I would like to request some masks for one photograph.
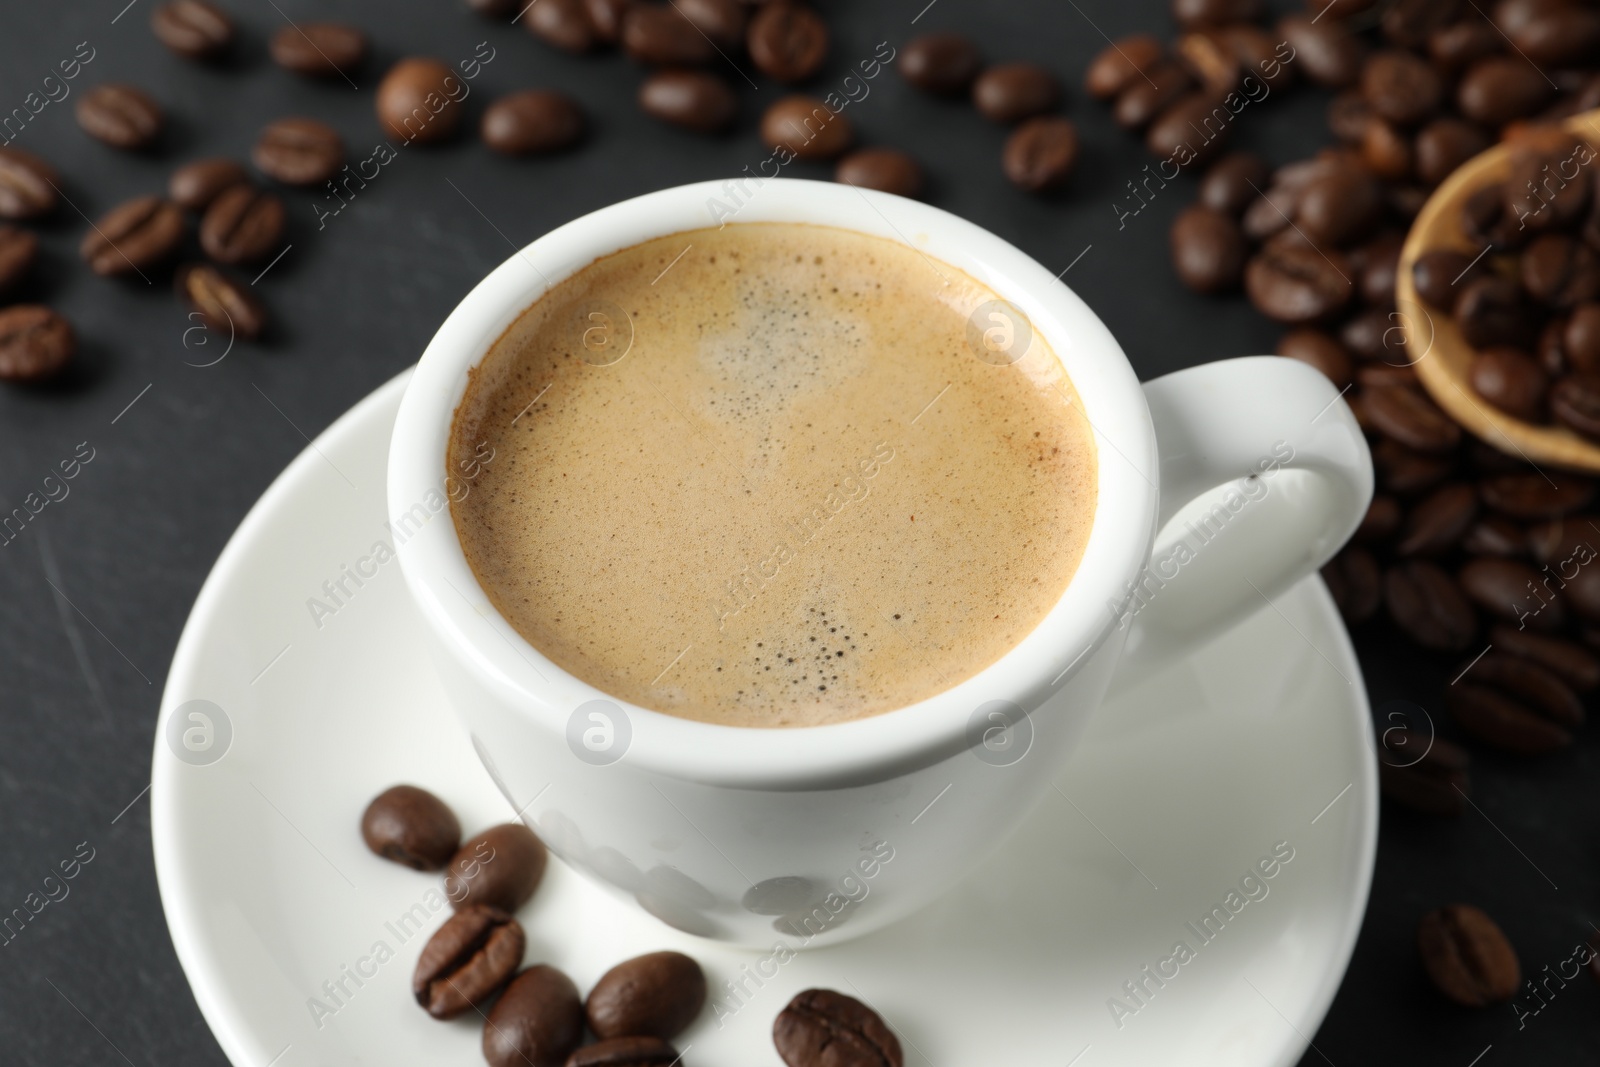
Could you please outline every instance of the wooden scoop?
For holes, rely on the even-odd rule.
[[[1529,424],[1499,410],[1477,395],[1467,378],[1475,350],[1465,341],[1449,312],[1428,306],[1418,298],[1413,280],[1413,265],[1423,253],[1438,249],[1455,250],[1474,257],[1484,249],[1463,233],[1462,210],[1465,201],[1480,188],[1506,180],[1512,164],[1512,146],[1503,141],[1462,165],[1434,191],[1414,221],[1402,249],[1397,270],[1396,305],[1408,352],[1416,353],[1414,367],[1420,381],[1439,407],[1475,436],[1506,453],[1537,464],[1549,464],[1583,472],[1600,473],[1600,446],[1561,426]],[[1562,127],[1600,147],[1600,109],[1573,116]],[[1600,168],[1600,158],[1587,165]]]

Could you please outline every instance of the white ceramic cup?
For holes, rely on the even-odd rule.
[[[1373,489],[1369,452],[1352,415],[1328,380],[1302,363],[1272,356],[1201,365],[1140,386],[1119,345],[1084,303],[1042,266],[1000,238],[932,206],[843,185],[780,178],[744,188],[735,222],[816,222],[900,241],[973,276],[1020,309],[1062,360],[1097,436],[1099,501],[1082,561],[1060,600],[1031,634],[993,665],[936,696],[892,712],[835,725],[783,730],[730,727],[677,718],[618,701],[557,667],[500,617],[470,571],[444,501],[453,490],[445,453],[452,418],[473,367],[505,329],[549,287],[602,256],[659,236],[716,225],[730,199],[728,183],[671,188],[608,207],[555,229],[506,261],[471,291],[441,326],[422,357],[399,410],[389,462],[387,495],[402,568],[424,620],[442,683],[498,788],[559,856],[680,930],[754,947],[819,945],[865,933],[907,915],[971,872],[1050,789],[1069,751],[1115,678],[1139,677],[1223,631],[1326,562],[1362,519]]]

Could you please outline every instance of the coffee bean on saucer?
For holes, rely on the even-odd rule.
[[[923,187],[923,175],[920,167],[910,155],[899,150],[882,147],[859,149],[841,159],[835,168],[835,180],[847,184],[886,192],[913,199],[921,195]]]
[[[96,139],[117,148],[130,150],[142,149],[152,144],[161,132],[164,120],[159,106],[143,91],[128,85],[102,84],[87,91],[79,100],[75,112],[80,127]]]
[[[517,920],[502,910],[484,906],[470,906],[451,916],[432,936],[420,954],[412,979],[413,993],[418,1003],[435,1019],[450,1019],[485,1002],[510,980],[520,964],[525,946],[525,934]]]
[[[922,92],[940,96],[958,96],[966,93],[980,71],[982,62],[978,49],[966,36],[952,32],[935,32],[915,37],[901,48],[897,63],[898,69],[907,82]]]
[[[33,218],[49,213],[56,205],[60,180],[53,168],[33,154],[14,148],[0,147],[0,218],[15,219]]]
[[[344,160],[344,146],[338,133],[329,126],[313,119],[291,117],[276,120],[264,127],[252,150],[252,160],[261,171],[276,180],[288,185],[307,186],[324,184],[338,171]]]
[[[1346,547],[1322,568],[1321,574],[1342,616],[1348,624],[1354,625],[1373,617],[1382,601],[1382,577],[1377,563],[1372,554],[1356,545]]]
[[[184,236],[185,222],[181,210],[175,205],[156,196],[144,196],[123,203],[98,220],[80,242],[80,254],[96,274],[107,276],[139,272],[166,260],[176,251]]]
[[[1403,517],[1400,504],[1396,498],[1380,493],[1374,495],[1364,516],[1352,537],[1353,541],[1360,544],[1379,545],[1386,544],[1399,529]]]
[[[1252,202],[1258,199],[1270,181],[1270,169],[1260,157],[1247,153],[1234,153],[1220,159],[1208,169],[1200,184],[1197,200],[1202,206],[1235,218],[1239,217]]]
[[[1196,293],[1214,294],[1237,288],[1241,279],[1248,248],[1243,232],[1233,218],[1203,206],[1190,206],[1174,222],[1170,237],[1170,247],[1173,264],[1180,281]]]
[[[590,1029],[601,1039],[623,1036],[648,1036],[671,1038],[687,1027],[700,1012],[706,1000],[706,981],[699,965],[689,957],[679,952],[663,951],[636,957],[614,966],[598,980],[588,996],[585,1008]]]
[[[241,285],[216,268],[206,264],[191,264],[180,268],[176,275],[176,285],[179,293],[199,316],[201,323],[213,332],[245,340],[257,339],[265,328],[266,320],[265,308],[246,286]]]
[[[639,102],[642,109],[653,118],[699,133],[714,133],[727,129],[738,115],[739,99],[725,79],[709,72],[679,69],[669,69],[653,73],[640,87]]]
[[[671,0],[685,19],[725,52],[736,50],[743,40],[746,23],[746,9],[740,0]],[[773,6],[769,3],[763,10]],[[586,14],[590,13],[586,3]]]
[[[345,24],[318,22],[292,24],[280,28],[273,36],[269,46],[272,59],[280,67],[308,77],[329,78],[348,74],[359,67],[366,54],[367,44],[365,36],[359,29]]]
[[[746,45],[752,62],[764,74],[780,82],[793,83],[805,80],[815,74],[826,60],[829,48],[829,34],[825,23],[813,9],[790,0],[776,0],[759,6],[750,21],[746,37]]]
[[[38,240],[32,232],[8,225],[0,225],[0,292],[10,288],[25,276],[37,258]]]
[[[1558,471],[1543,473],[1535,472],[1498,475],[1482,480],[1479,488],[1486,506],[1512,518],[1526,520],[1552,519],[1577,512],[1594,499],[1596,483],[1582,476]]]
[[[460,826],[456,817],[444,801],[425,789],[403,784],[390,787],[373,799],[364,812],[361,822],[363,840],[375,854],[417,870],[441,870],[455,854],[460,844]]]
[[[1419,297],[1432,306],[1447,310],[1451,309],[1460,291],[1459,285],[1469,282],[1483,274],[1470,255],[1446,250],[1432,250],[1418,257],[1413,266],[1413,282]]]
[[[1480,1008],[1513,999],[1521,984],[1520,964],[1514,949],[1494,921],[1478,907],[1456,903],[1425,914],[1419,923],[1417,941],[1424,968],[1435,986],[1450,1000],[1468,1007]]]
[[[203,211],[223,192],[234,186],[247,183],[249,178],[245,168],[234,160],[223,158],[196,160],[175,170],[169,180],[168,197],[180,206],[192,211]]]
[[[482,1033],[482,1054],[491,1067],[561,1067],[581,1043],[584,1035],[584,1010],[575,985],[563,972],[549,965],[540,964],[524,969],[513,978],[489,1013]]]
[[[1518,349],[1507,346],[1497,346],[1475,353],[1469,369],[1468,378],[1474,390],[1489,403],[1518,419],[1531,422],[1541,421],[1549,378],[1533,357]]]
[[[1185,68],[1175,63],[1162,61],[1154,64],[1118,94],[1112,109],[1112,117],[1119,125],[1130,130],[1142,129],[1187,99],[1196,86],[1193,79]]]
[[[448,65],[436,59],[425,57],[410,57],[397,62],[379,84],[376,96],[376,110],[380,125],[388,136],[403,143],[435,143],[451,137],[462,118],[461,94],[462,83]],[[530,11],[545,5],[541,3],[533,5]]]
[[[1460,651],[1470,644],[1476,632],[1476,622],[1470,604],[1455,581],[1435,564],[1414,559],[1393,567],[1384,575],[1384,598],[1390,614],[1398,626],[1416,643],[1428,648],[1445,651]]]
[[[494,826],[462,844],[448,864],[445,881],[446,893],[457,911],[477,903],[513,912],[529,899],[542,879],[548,859],[544,843],[530,830],[519,822]]]
[[[1502,127],[1516,119],[1533,114],[1546,102],[1551,91],[1548,82],[1539,69],[1520,57],[1506,55],[1485,58],[1472,65],[1462,76],[1456,88],[1456,106],[1465,117],[1494,129]]]
[[[856,999],[832,990],[808,989],[795,996],[777,1017],[773,1029],[774,1042],[780,1056],[789,1067],[827,1067],[846,1064],[876,1067],[904,1067],[899,1040],[877,1013]]]
[[[153,9],[151,19],[153,31],[161,42],[178,55],[193,59],[213,59],[229,48],[234,36],[234,24],[223,11],[205,0],[172,0]]]
[[[1007,138],[1002,152],[1002,170],[1013,185],[1025,191],[1038,193],[1060,187],[1070,178],[1076,163],[1078,152],[1078,138],[1075,125],[1069,120],[1058,116],[1039,116],[1022,122]]]
[[[1055,77],[1043,68],[1031,63],[1017,62],[989,67],[973,83],[972,98],[978,110],[987,118],[997,123],[1009,125],[1054,109],[1060,101],[1061,89]]]
[[[564,1067],[671,1067],[681,1059],[681,1054],[663,1039],[643,1036],[613,1038],[576,1049],[567,1059]],[[840,1060],[841,1064],[853,1064],[858,1061]]]
[[[616,45],[621,37],[622,21],[627,11],[637,0],[585,0],[585,11],[597,42],[608,45]]]
[[[480,124],[480,133],[485,143],[497,152],[512,156],[553,152],[569,147],[581,138],[584,128],[584,117],[577,105],[565,95],[550,90],[524,90],[498,98],[486,109]]]
[[[1278,22],[1278,35],[1293,48],[1297,64],[1310,80],[1326,88],[1342,88],[1355,82],[1362,70],[1363,49],[1360,40],[1335,19],[1309,15],[1291,15]]]
[[[1364,98],[1378,116],[1402,126],[1416,125],[1433,114],[1442,101],[1444,86],[1438,74],[1430,64],[1409,52],[1400,50],[1387,50],[1375,54],[1368,59],[1361,73],[1360,86]]]
[[[557,49],[576,54],[587,52],[598,44],[600,39],[593,24],[590,20],[583,0],[541,0],[528,6],[521,19],[531,33]]]
[[[1298,324],[1324,320],[1345,306],[1352,296],[1351,268],[1339,253],[1331,250],[1323,251],[1301,244],[1268,245],[1247,263],[1244,276],[1246,294],[1259,312],[1279,322]]]
[[[278,250],[285,225],[285,208],[279,197],[244,184],[231,187],[219,195],[205,211],[200,224],[200,243],[207,255],[218,262],[231,265],[258,260]]]
[[[1600,659],[1577,643],[1562,638],[1534,633],[1504,624],[1498,624],[1490,631],[1489,640],[1492,645],[1511,655],[1537,663],[1565,681],[1574,690],[1581,693],[1591,692],[1600,686]]]
[[[1279,355],[1306,363],[1322,372],[1334,385],[1342,390],[1352,382],[1353,368],[1349,352],[1335,338],[1320,330],[1307,327],[1292,330],[1280,338],[1276,350]]]
[[[1478,506],[1477,494],[1471,485],[1455,483],[1438,488],[1418,503],[1407,518],[1396,548],[1397,553],[1403,556],[1421,555],[1432,556],[1442,555],[1457,544],[1476,517]]]
[[[1414,810],[1442,816],[1459,816],[1464,812],[1470,791],[1470,757],[1464,749],[1429,733],[1400,728],[1384,730],[1380,740],[1378,767],[1380,787],[1385,797]]]
[[[75,351],[75,335],[70,325],[62,316],[50,309],[39,305],[16,305],[0,309],[0,380],[19,382],[41,381],[58,373],[70,360]]]
[[[1488,148],[1492,142],[1489,136],[1477,125],[1458,118],[1446,116],[1431,121],[1417,132],[1413,147],[1414,167],[1417,178],[1429,186],[1437,185],[1459,166]]]
[[[798,95],[792,95],[779,100],[768,108],[761,120],[760,133],[763,144],[772,149],[784,148],[801,160],[826,160],[839,156],[849,148],[854,138],[852,127],[842,113],[834,113],[819,99]]]
[[[669,5],[649,3],[631,6],[623,16],[621,45],[625,53],[636,62],[647,65],[696,65],[709,62],[718,57],[711,41],[675,8]]]
[[[1558,422],[1576,433],[1595,441],[1600,441],[1600,373],[1581,373],[1567,376],[1555,383],[1550,392],[1549,403],[1551,413]]]

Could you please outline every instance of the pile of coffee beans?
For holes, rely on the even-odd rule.
[[[1594,153],[1558,127],[1559,120],[1600,104],[1600,13],[1578,0],[1505,0],[1482,6],[1462,0],[1308,0],[1308,10],[1262,30],[1255,0],[1173,0],[1184,33],[1170,50],[1149,34],[1119,40],[1092,63],[1085,81],[1170,169],[1200,171],[1196,203],[1177,217],[1170,236],[1174,269],[1185,286],[1208,295],[1242,290],[1259,313],[1288,327],[1277,351],[1319,369],[1341,389],[1370,439],[1379,490],[1354,539],[1322,572],[1348,624],[1369,625],[1382,614],[1419,649],[1453,658],[1441,703],[1465,741],[1524,758],[1569,750],[1600,680],[1600,528],[1596,483],[1586,477],[1532,464],[1468,438],[1420,387],[1394,302],[1396,265],[1406,230],[1432,190],[1460,165],[1501,138],[1516,143],[1515,175],[1469,201],[1465,226],[1478,248],[1439,250],[1418,262],[1415,279],[1424,301],[1455,316],[1479,354],[1473,384],[1493,404],[1530,421],[1552,417],[1588,435],[1600,427],[1600,221],[1594,175],[1576,172]],[[1471,905],[1453,905],[1423,916],[1417,939],[1425,970],[1445,996],[1471,1007],[1509,1000],[1521,982],[1516,953],[1492,919]],[[1326,114],[1334,143],[1311,159],[1271,165],[1252,155],[1219,153],[1234,120],[1205,124],[1208,116],[1250,117],[1226,101],[1274,78],[1267,54],[1280,63],[1278,88],[1295,76],[1334,92]],[[1434,816],[1459,816],[1469,805],[1471,761],[1467,749],[1434,734],[1419,717],[1382,733],[1379,777],[1387,800]]]
[[[681,1053],[669,1042],[697,1020],[707,1000],[707,981],[698,963],[680,952],[656,951],[623,961],[602,975],[584,999],[568,975],[548,964],[522,965],[528,938],[514,913],[530,900],[544,876],[549,854],[536,834],[520,823],[496,825],[462,843],[460,822],[446,803],[424,788],[403,784],[388,788],[370,801],[359,822],[364,843],[377,856],[419,871],[445,871],[444,889],[454,913],[434,932],[421,951],[413,973],[412,990],[418,1005],[435,1019],[450,1020],[475,1010],[483,1017],[482,1052],[490,1067],[670,1067],[681,1062]],[[797,994],[776,1018],[772,1036],[787,1067],[904,1067],[899,1041],[880,1017],[861,1001],[834,991],[813,988]]]

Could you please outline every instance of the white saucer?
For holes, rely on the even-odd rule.
[[[832,986],[874,1004],[900,1033],[909,1065],[1283,1065],[1297,1062],[1326,1011],[1348,963],[1368,894],[1375,853],[1377,801],[1371,731],[1359,668],[1327,591],[1313,578],[1191,661],[1147,681],[1103,708],[1052,796],[974,877],[917,916],[877,934],[786,962],[721,1023],[710,1009],[677,1043],[688,1067],[747,1067],[778,1062],[769,1037],[773,1017],[797,990]],[[202,590],[174,656],[155,749],[152,800],[155,863],[171,934],[201,1010],[235,1067],[480,1065],[479,1025],[431,1021],[410,998],[410,974],[423,941],[445,914],[427,910],[439,880],[375,858],[362,844],[357,821],[370,796],[396,781],[425,785],[450,802],[468,833],[512,817],[438,691],[396,562],[331,601],[324,587],[389,536],[384,526],[384,464],[404,376],[388,383],[331,426],[267,491],[232,538]],[[522,911],[531,959],[557,964],[584,990],[611,964],[651,949],[679,947],[703,963],[715,997],[763,958],[686,936],[621,903],[555,860],[538,894]],[[1295,852],[1215,936],[1205,944],[1192,929],[1278,841]],[[1156,970],[1181,940],[1193,953],[1160,988],[1140,970]],[[1141,1007],[1122,988],[1140,980],[1153,993]],[[410,934],[399,918],[411,910],[426,920]],[[310,597],[337,608],[314,621]]]

